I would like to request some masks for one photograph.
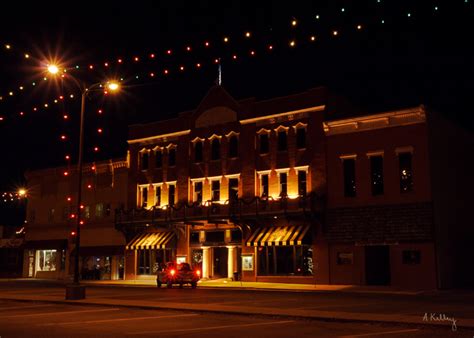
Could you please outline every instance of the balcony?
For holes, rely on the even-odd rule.
[[[284,197],[274,199],[270,197],[266,198],[255,197],[249,199],[241,198],[232,201],[228,200],[224,201],[207,201],[203,203],[190,203],[182,202],[173,206],[142,208],[126,210],[120,209],[116,210],[115,220],[115,224],[121,226],[129,224],[148,226],[151,225],[165,225],[171,223],[190,223],[202,221],[206,221],[212,223],[229,222],[247,222],[256,221],[274,218],[280,216],[310,217],[322,211],[323,207],[323,200],[313,192],[307,195],[294,198]]]

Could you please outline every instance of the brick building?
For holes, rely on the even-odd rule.
[[[74,233],[76,226],[77,168],[59,167],[28,172],[26,176],[28,184],[28,199],[23,268],[23,277],[66,279],[73,275],[74,267]],[[126,160],[120,159],[84,165],[82,199],[84,224],[81,231],[80,264],[81,278],[86,279],[122,279],[124,266],[123,252],[126,244],[123,235],[114,227],[114,209],[126,207],[126,192],[128,173]]]
[[[447,288],[474,283],[473,273],[466,270],[472,259],[466,240],[474,236],[466,203],[473,188],[468,168],[460,158],[474,149],[471,135],[422,106],[374,114],[354,114],[320,87],[299,94],[259,101],[253,99],[235,100],[221,86],[214,86],[195,110],[183,112],[174,119],[130,126],[128,160],[120,163],[113,190],[108,190],[109,196],[88,204],[109,200],[116,211],[114,224],[108,219],[104,236],[94,236],[94,247],[116,246],[115,260],[123,260],[125,279],[154,279],[158,265],[171,260],[184,261],[200,267],[204,278],[239,278],[245,281],[326,284],[387,285],[403,288]],[[45,232],[46,210],[69,190],[65,187],[61,193],[45,198],[28,206],[30,211],[42,209],[42,228],[31,226],[27,241],[63,239],[68,233],[61,224],[61,237],[51,230]],[[40,172],[29,177],[30,183],[41,178],[42,183],[48,177]],[[64,178],[57,174],[55,180]]]

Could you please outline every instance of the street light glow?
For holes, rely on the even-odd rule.
[[[26,189],[22,188],[21,187],[18,191],[18,195],[21,197],[24,197],[26,194]]]
[[[107,86],[110,91],[115,91],[119,90],[120,86],[117,82],[109,82]]]
[[[47,67],[49,68],[47,68],[49,73],[53,74],[57,74],[59,71],[59,70],[58,66],[57,66],[53,64],[52,64]]]

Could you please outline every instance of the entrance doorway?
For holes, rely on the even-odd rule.
[[[225,247],[216,247],[214,248],[213,249],[213,278],[227,278],[228,270],[227,272],[228,266],[228,249]]]
[[[366,283],[368,285],[390,285],[390,254],[389,246],[365,246],[365,261]]]

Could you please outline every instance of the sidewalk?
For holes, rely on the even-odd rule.
[[[452,322],[445,320],[423,320],[424,311],[432,311],[441,316],[442,312],[464,314],[460,317],[456,316],[456,327],[474,329],[474,315],[470,309],[472,294],[466,297],[457,295],[462,300],[453,303],[457,312],[443,304],[436,308],[431,304],[426,303],[426,299],[432,299],[429,293],[418,296],[396,291],[350,286],[324,286],[264,283],[236,282],[225,280],[202,281],[197,288],[229,290],[235,289],[244,290],[305,292],[317,291],[307,296],[315,299],[314,305],[306,308],[297,306],[290,307],[265,305],[257,306],[251,303],[239,302],[240,296],[226,301],[215,301],[210,299],[201,302],[193,301],[184,302],[178,298],[191,295],[190,290],[177,297],[179,290],[175,290],[171,299],[166,292],[166,288],[160,291],[156,290],[154,281],[131,281],[90,281],[82,283],[91,287],[86,293],[87,299],[75,301],[66,301],[63,286],[7,288],[0,290],[0,300],[28,301],[67,304],[107,306],[132,307],[146,309],[160,309],[254,316],[270,316],[275,317],[343,322],[356,322],[398,324],[408,326],[437,326],[446,328],[452,326]],[[393,310],[383,313],[375,308],[364,312],[357,306],[351,306],[346,299],[356,297],[366,301],[369,296],[381,306],[392,308],[385,292],[389,292],[397,299],[410,302],[414,310],[402,311]],[[318,300],[331,295],[338,298],[347,292],[372,293],[372,295],[357,295],[347,293],[347,298],[342,299],[344,309],[337,309],[332,306],[321,306]],[[118,289],[105,288],[106,286],[123,287],[142,287],[139,297],[131,297],[126,294],[138,294],[130,289],[122,293]],[[284,295],[280,292],[268,298],[274,299]],[[208,297],[195,292],[192,297]],[[376,293],[382,293],[378,299]],[[148,293],[151,297],[143,296]]]
[[[251,282],[233,281],[229,279],[217,279],[213,280],[200,280],[197,287],[204,288],[222,288],[234,290],[248,290],[271,291],[302,292],[341,292],[364,293],[386,294],[403,295],[416,295],[428,292],[423,290],[401,290],[389,287],[379,286],[338,285],[292,284],[279,283],[257,282]],[[103,280],[99,281],[82,281],[82,284],[98,286],[104,285],[109,286],[156,286],[155,280]]]

